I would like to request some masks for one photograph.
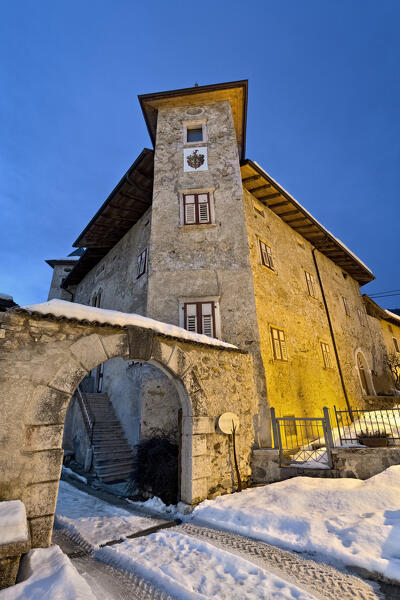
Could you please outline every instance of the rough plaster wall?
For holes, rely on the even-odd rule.
[[[83,304],[90,304],[94,294],[102,289],[101,306],[103,308],[146,315],[147,282],[148,272],[136,280],[137,257],[140,252],[148,246],[151,226],[151,208],[143,216],[90,272],[85,277],[78,285],[75,292],[74,301]],[[140,434],[140,406],[141,385],[135,378],[131,376],[128,363],[118,358],[104,363],[103,392],[108,393],[118,418],[130,444],[134,445],[138,442]]]
[[[64,433],[62,446],[64,450],[72,450],[74,453],[74,459],[84,468],[87,450],[90,448],[90,442],[87,433],[78,401],[73,397],[68,407],[65,419]]]
[[[265,381],[263,365],[259,353],[259,342],[247,237],[245,225],[240,168],[232,116],[229,101],[199,105],[201,113],[195,117],[207,120],[208,171],[183,172],[183,133],[185,120],[193,119],[186,106],[159,109],[158,116],[153,195],[152,226],[150,241],[150,263],[147,313],[150,317],[174,324],[179,324],[179,299],[215,296],[220,297],[221,333],[222,338],[252,352],[257,363],[255,371],[261,412],[265,409]],[[215,225],[182,226],[180,219],[180,190],[214,189]],[[267,444],[269,430],[264,422],[260,427],[260,435],[265,438],[261,443]]]
[[[178,442],[178,412],[181,407],[176,387],[173,381],[171,380],[157,368],[148,364],[143,364],[139,367],[141,371],[141,383],[142,387],[141,394],[141,439],[149,438],[162,432],[170,436]]]
[[[246,216],[261,342],[261,347],[266,373],[269,404],[277,409],[277,415],[320,416],[323,405],[345,407],[345,401],[335,360],[334,351],[312,254],[312,245],[298,234],[267,208],[263,208],[264,218],[254,208],[254,204],[259,205],[248,191],[244,190]],[[370,369],[376,368],[377,360],[373,361],[373,353],[381,355],[374,347],[379,345],[379,331],[372,332],[366,318],[366,325],[362,327],[357,311],[357,307],[366,313],[357,282],[348,275],[344,279],[342,269],[317,251],[317,259],[333,325],[346,386],[351,403],[356,406],[362,404],[362,395],[355,360],[355,350],[360,347],[364,353]],[[270,332],[271,325],[285,330],[289,361],[285,362],[274,360]],[[275,270],[271,270],[261,264],[258,237],[271,244]],[[329,343],[334,369],[324,368],[320,342]],[[304,270],[313,274],[318,288],[317,299],[309,297]],[[349,303],[351,316],[345,314],[342,296],[346,297]]]
[[[58,299],[70,301],[72,295],[65,290],[61,288],[62,280],[66,278],[72,267],[71,265],[54,265],[53,272],[49,292],[48,296],[48,300],[54,299]]]
[[[141,218],[92,270],[86,275],[76,288],[74,302],[89,305],[95,292],[102,290],[101,307],[131,313],[131,312],[146,315],[147,280],[147,273],[136,280],[137,256],[144,248],[148,247],[151,225],[151,208]]]

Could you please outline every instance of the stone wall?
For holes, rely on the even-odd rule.
[[[269,405],[276,408],[278,416],[292,415],[313,417],[321,414],[323,406],[345,408],[346,404],[335,356],[326,313],[312,253],[313,246],[265,206],[261,206],[263,217],[257,209],[261,205],[248,191],[244,190],[246,219],[249,242],[262,355],[266,374]],[[327,257],[316,250],[316,257],[328,305],[349,400],[353,406],[364,407],[364,401],[356,361],[356,352],[361,351],[365,357],[371,394],[388,389],[388,373],[384,371],[382,355],[384,349],[379,329],[366,314],[358,283]],[[270,329],[271,326],[284,329],[288,355],[288,362],[274,360]],[[262,265],[259,246],[259,238],[271,245],[274,264],[274,271]],[[329,345],[333,368],[325,368],[321,348],[321,341]],[[317,297],[313,298],[308,293],[305,270],[312,274],[316,283]],[[351,316],[346,316],[342,296],[347,298]],[[373,380],[371,370],[378,374]]]
[[[158,113],[154,176],[147,315],[162,321],[175,324],[183,323],[179,311],[179,301],[213,297],[218,299],[221,319],[221,338],[253,353],[259,401],[258,418],[258,441],[266,446],[271,439],[266,417],[266,395],[264,370],[259,351],[259,341],[247,236],[244,217],[242,187],[237,144],[230,103],[226,101],[204,103],[188,106],[173,106],[173,100],[169,99],[165,107],[159,107]],[[193,119],[193,109],[197,119],[206,120],[207,140],[198,145],[208,150],[208,170],[185,172],[183,166],[185,142],[184,135],[184,122]],[[184,225],[182,219],[182,192],[210,189],[215,218],[210,225]]]
[[[59,299],[69,301],[71,300],[71,295],[68,291],[64,290],[61,286],[63,281],[67,276],[72,269],[74,265],[69,262],[65,264],[60,264],[56,263],[53,268],[53,272],[48,296],[48,300],[55,299]]]
[[[333,448],[332,453],[333,469],[337,472],[339,477],[347,477],[360,479],[364,480],[376,475],[391,466],[400,464],[400,447],[376,448],[370,448],[352,447],[350,448]]]
[[[182,412],[181,481],[181,500],[192,505],[207,497],[230,490],[233,486],[230,440],[216,429],[217,416],[227,411],[237,412],[240,420],[238,440],[239,463],[243,480],[249,478],[251,449],[254,444],[254,423],[257,407],[252,360],[250,354],[170,338],[135,327],[125,329],[104,325],[89,324],[71,319],[58,319],[30,314],[26,311],[0,313],[0,390],[2,417],[0,424],[0,500],[21,499],[26,505],[33,547],[50,545],[63,452],[61,447],[66,409],[78,384],[95,365],[116,357],[150,363],[161,369],[173,382],[178,393]]]

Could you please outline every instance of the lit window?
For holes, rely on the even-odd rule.
[[[205,193],[183,194],[183,221],[185,225],[204,224],[211,224],[210,197],[210,192]]]
[[[274,266],[271,247],[268,244],[261,240],[259,240],[260,251],[261,257],[261,264],[267,267],[272,270],[274,270]]]
[[[144,250],[138,255],[137,260],[137,274],[136,279],[140,278],[146,271],[147,263],[147,248]]]
[[[184,320],[185,328],[189,331],[206,335],[211,337],[215,337],[215,307],[214,302],[210,301],[211,302],[190,302],[184,303]]]
[[[283,330],[271,327],[271,334],[273,349],[274,356],[275,360],[288,361],[286,345],[285,334]]]
[[[187,141],[188,143],[197,142],[202,142],[203,140],[203,128],[198,126],[194,126],[192,127],[188,127],[187,130]]]
[[[343,302],[345,310],[346,315],[349,316],[350,316],[350,310],[349,305],[347,299],[348,298],[342,297]]]
[[[395,346],[395,350],[398,354],[400,351],[400,349],[398,341],[396,338],[393,338],[394,348]]]
[[[314,297],[312,298],[317,298],[317,288],[315,280],[313,275],[307,271],[305,271],[305,275],[308,291],[309,296]]]
[[[324,365],[325,368],[332,368],[333,366],[332,359],[330,351],[330,347],[327,343],[321,342],[321,347]]]

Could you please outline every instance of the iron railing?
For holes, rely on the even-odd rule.
[[[77,398],[79,403],[83,418],[90,442],[91,446],[93,442],[93,434],[95,422],[95,418],[93,414],[87,401],[85,393],[81,389],[79,385],[76,391]]]
[[[396,445],[400,443],[400,407],[384,409],[351,409],[351,415],[349,410],[337,410],[335,405],[334,409],[338,433],[339,435],[340,445],[360,443],[360,438],[373,435],[377,437],[381,434],[388,439],[389,445]]]
[[[280,454],[280,462],[281,466],[300,466],[321,468],[328,468],[332,467],[331,452],[333,445],[333,440],[329,417],[328,409],[324,407],[324,416],[319,418],[276,417],[274,408],[271,408],[271,412],[272,428],[275,448],[279,448]]]

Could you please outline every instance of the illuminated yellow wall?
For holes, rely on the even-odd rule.
[[[271,211],[256,200],[248,191],[243,189],[244,200],[262,355],[266,374],[269,405],[276,408],[278,415],[321,416],[323,406],[344,408],[346,404],[341,384],[332,341],[312,253],[313,246],[298,234]],[[350,402],[353,407],[365,405],[356,362],[356,353],[362,351],[368,369],[367,373],[371,394],[377,392],[371,371],[377,370],[380,366],[383,349],[378,323],[370,323],[371,319],[366,314],[358,283],[328,258],[317,251],[317,260],[332,322],[339,356]],[[285,333],[288,357],[288,362],[274,360],[270,330],[271,326],[283,329]],[[271,245],[274,264],[274,271],[262,265],[258,239],[262,240]],[[317,298],[310,297],[308,293],[305,270],[314,276],[317,289]],[[324,368],[321,341],[329,345],[333,368]],[[347,298],[350,316],[346,315],[342,296]]]

